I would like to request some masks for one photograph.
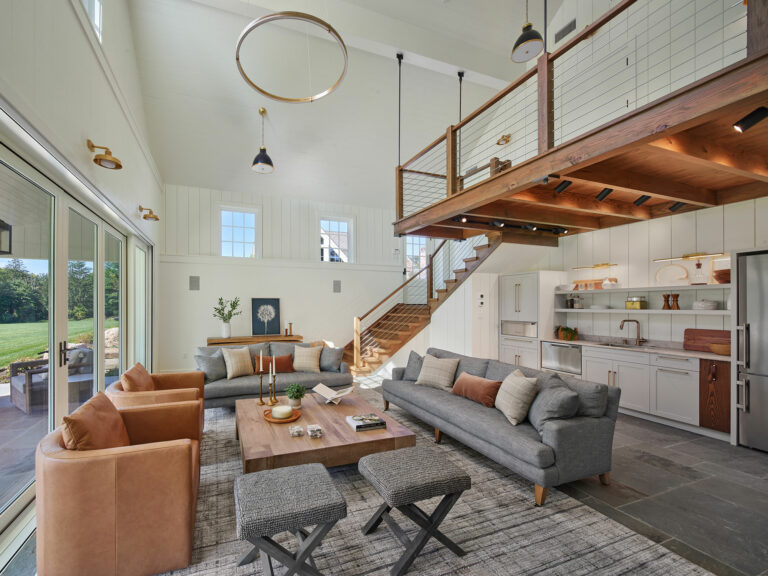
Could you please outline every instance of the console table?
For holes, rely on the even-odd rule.
[[[268,342],[303,342],[303,336],[299,335],[292,335],[288,336],[282,335],[266,335],[262,336],[233,336],[228,338],[214,337],[207,337],[207,346],[226,345],[244,345]]]

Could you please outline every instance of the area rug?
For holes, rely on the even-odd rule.
[[[440,528],[468,552],[461,559],[432,540],[413,564],[409,574],[433,576],[444,575],[619,575],[700,575],[708,572],[559,491],[551,489],[545,507],[534,507],[533,484],[447,437],[438,446],[433,443],[433,430],[393,405],[390,414],[417,434],[417,444],[429,444],[468,472],[472,479],[472,489],[464,493]],[[262,574],[260,561],[239,568],[235,565],[251,545],[237,540],[234,522],[233,481],[242,472],[238,444],[235,438],[235,414],[231,408],[206,409],[206,423],[202,449],[201,487],[199,496],[193,565],[188,568],[170,573],[176,576],[241,576]],[[349,515],[334,527],[314,556],[319,570],[329,576],[386,575],[403,549],[384,524],[372,536],[363,536],[360,530],[382,501],[353,465],[330,469],[331,475],[347,501]],[[382,405],[379,391],[361,389],[357,392],[376,405]],[[417,531],[398,511],[392,513],[412,537]],[[275,540],[294,550],[295,542],[285,534]],[[423,507],[430,512],[436,504],[436,499]],[[279,575],[283,567],[276,565]]]

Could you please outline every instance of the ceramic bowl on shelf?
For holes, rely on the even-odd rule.
[[[731,269],[721,269],[713,271],[713,276],[716,282],[720,284],[729,284],[731,281]]]
[[[713,353],[719,355],[730,356],[731,352],[731,344],[718,344],[710,343],[708,346]]]
[[[692,309],[695,310],[718,310],[718,302],[716,301],[703,299],[699,300],[693,302]]]

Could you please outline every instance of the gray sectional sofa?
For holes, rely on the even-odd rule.
[[[437,443],[443,432],[533,482],[537,505],[543,505],[549,487],[595,475],[606,485],[609,481],[613,438],[621,389],[567,377],[560,378],[553,374],[486,359],[473,358],[430,347],[426,353],[441,358],[458,358],[459,362],[454,379],[462,372],[499,381],[518,368],[528,377],[536,377],[540,390],[555,385],[568,387],[579,395],[578,411],[574,417],[544,421],[540,434],[529,421],[513,426],[502,412],[444,390],[415,384],[420,366],[417,355],[412,352],[408,367],[394,369],[390,380],[384,380],[382,387],[386,410],[391,402],[435,428]]]
[[[225,406],[234,407],[237,399],[259,397],[259,375],[244,376],[227,380],[225,367],[222,375],[216,358],[220,358],[223,366],[223,356],[220,349],[224,346],[198,346],[195,358],[199,369],[207,373],[204,387],[205,409]],[[348,364],[342,361],[343,348],[324,348],[320,360],[321,373],[301,372],[277,373],[277,393],[283,392],[290,383],[302,384],[309,390],[319,383],[332,387],[341,387],[353,385],[353,377],[349,370]],[[258,357],[260,350],[264,356],[284,356],[293,353],[295,346],[309,347],[309,344],[299,344],[280,342],[268,342],[249,345],[251,358]],[[265,374],[263,383],[265,396],[266,394],[268,377]],[[241,344],[227,347],[242,348]],[[254,360],[254,368],[259,368],[256,364],[259,360]],[[215,374],[212,380],[208,377]]]

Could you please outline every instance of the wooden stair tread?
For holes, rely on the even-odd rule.
[[[464,262],[469,264],[470,263],[476,262],[480,260],[480,258],[476,256],[475,257],[467,258],[463,259]]]
[[[453,270],[454,275],[455,274],[464,274],[470,271],[466,268],[461,268],[463,269],[459,269]]]

